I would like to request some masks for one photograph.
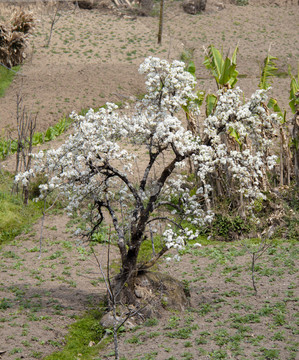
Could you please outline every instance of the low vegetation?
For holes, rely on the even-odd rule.
[[[2,171],[0,174],[0,240],[0,246],[13,240],[17,235],[31,227],[29,226],[41,216],[41,212],[39,204],[32,202],[27,206],[24,205],[21,194],[14,194],[10,192],[13,186],[14,178],[10,173],[6,173]]]
[[[5,90],[8,88],[17,72],[20,70],[20,66],[16,66],[11,69],[7,69],[6,67],[2,66],[0,66],[0,97],[3,97],[5,94]]]

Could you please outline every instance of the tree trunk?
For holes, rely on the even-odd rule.
[[[161,44],[162,42],[163,23],[164,13],[164,0],[160,0],[160,8],[159,23],[158,40],[158,44]]]

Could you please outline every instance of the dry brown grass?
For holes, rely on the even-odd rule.
[[[35,23],[33,13],[31,12],[20,9],[16,9],[13,14],[9,22],[0,24],[0,62],[5,66],[9,68],[20,64],[24,61],[25,57],[25,49],[27,45],[29,35],[34,28]]]

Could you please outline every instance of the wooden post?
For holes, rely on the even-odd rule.
[[[163,23],[164,13],[164,0],[160,0],[160,8],[159,23],[158,40],[158,44],[161,44],[162,42]]]

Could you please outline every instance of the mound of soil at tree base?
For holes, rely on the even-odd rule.
[[[117,302],[124,304],[132,304],[137,311],[137,315],[134,319],[134,321],[138,322],[139,316],[143,319],[152,317],[162,313],[165,309],[181,311],[185,310],[190,304],[189,298],[190,296],[189,292],[184,288],[182,282],[181,282],[165,273],[146,271],[140,271],[135,281],[135,286],[133,291],[124,285],[119,292],[118,277],[115,278],[114,293],[118,293]]]

